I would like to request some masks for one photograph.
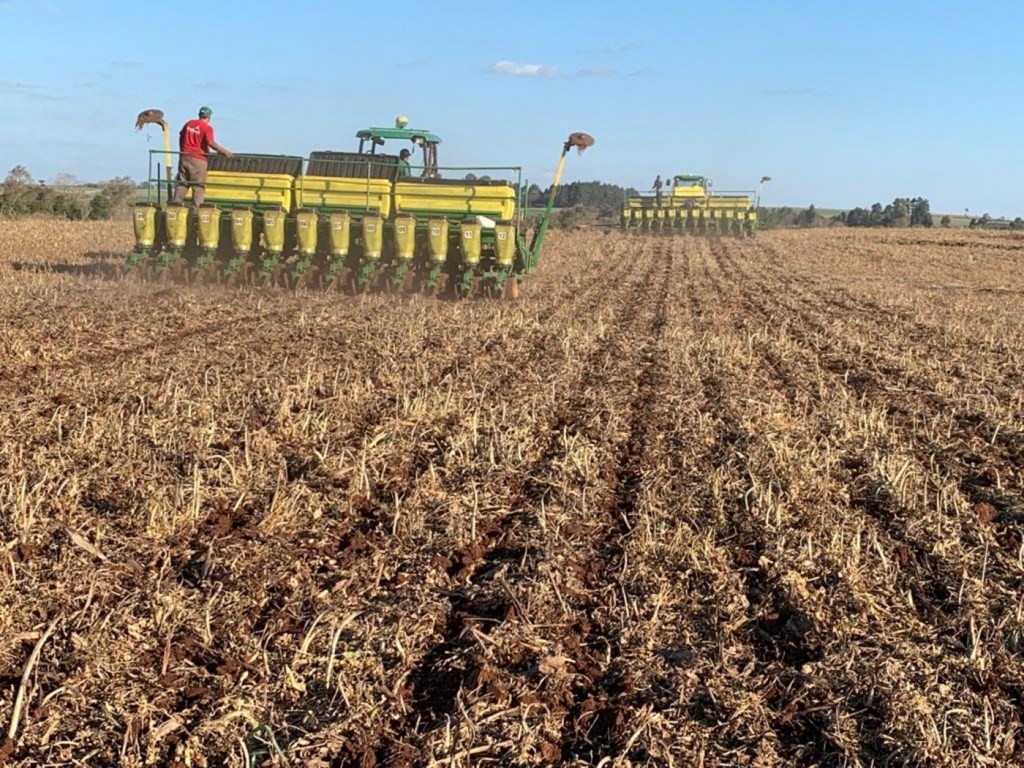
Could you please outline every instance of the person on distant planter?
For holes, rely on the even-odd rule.
[[[399,154],[398,169],[398,173],[399,177],[406,177],[411,176],[411,165],[409,161],[411,154],[410,150],[406,149],[402,149]]]
[[[656,178],[652,186],[654,192],[656,197],[656,205],[661,208],[662,200],[662,193],[663,183],[659,174]]]
[[[180,152],[177,182],[173,202],[183,203],[189,186],[193,191],[193,205],[197,207],[202,204],[205,194],[209,154],[211,149],[230,159],[235,155],[215,142],[213,129],[210,123],[213,111],[204,105],[199,111],[199,117],[185,123],[179,134],[179,148]]]

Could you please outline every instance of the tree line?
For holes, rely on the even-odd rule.
[[[560,208],[578,206],[598,207],[607,206],[612,206],[617,209],[621,208],[626,198],[631,195],[636,195],[637,191],[632,188],[626,188],[613,184],[596,181],[577,181],[562,185],[557,189],[555,197],[555,206]],[[550,187],[542,191],[534,184],[528,193],[532,205],[545,203],[550,193]],[[530,194],[536,189],[536,195]],[[537,204],[532,200],[538,200]]]
[[[874,227],[902,227],[911,226],[932,227],[934,223],[927,198],[917,197],[915,198],[897,198],[891,203],[883,207],[879,202],[867,209],[859,207],[841,213],[834,217],[835,222],[849,226]]]
[[[1006,219],[995,219],[986,213],[981,216],[971,218],[968,227],[972,229],[979,228],[985,229],[994,228],[1003,228],[1013,230],[1024,230],[1024,218],[1019,216],[1011,221]],[[949,218],[944,216],[943,220],[944,222]]]
[[[619,210],[627,196],[638,194],[634,188],[626,188],[613,184],[597,181],[576,181],[560,185],[556,192],[555,208],[567,208],[579,206],[594,207],[611,206]],[[526,202],[529,207],[538,207],[546,205],[551,190],[550,186],[543,188],[535,184],[530,184],[526,192]],[[479,177],[472,173],[467,173],[463,178],[468,181],[488,181],[491,177],[484,175]],[[518,194],[520,187],[514,185]]]
[[[0,187],[0,217],[12,218],[33,215],[49,215],[74,220],[90,219],[94,220],[109,219],[126,209],[135,199],[136,183],[129,177],[117,177],[96,185],[85,186],[69,174],[58,174],[52,186],[34,179],[24,166],[18,165],[9,171]]]
[[[763,227],[810,227],[833,226],[866,227],[905,227],[909,226],[932,227],[934,223],[928,199],[921,197],[913,198],[897,198],[885,206],[876,202],[868,208],[858,207],[831,215],[821,214],[813,204],[806,209],[796,209],[788,207],[772,208],[763,208],[759,213],[759,221]],[[944,225],[949,225],[948,218]]]

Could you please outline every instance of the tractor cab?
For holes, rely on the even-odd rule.
[[[703,198],[708,196],[711,185],[711,181],[705,177],[697,175],[674,175],[673,180],[672,194],[674,197],[695,198]]]
[[[358,153],[362,155],[377,155],[380,147],[382,155],[388,142],[392,142],[397,145],[407,142],[412,144],[410,164],[414,170],[413,176],[424,178],[439,178],[437,146],[441,143],[440,137],[428,131],[408,128],[408,119],[401,115],[396,120],[395,126],[390,128],[373,127],[359,131],[356,136],[359,140]],[[391,146],[389,155],[398,153],[400,146]],[[416,156],[417,149],[421,150],[421,157]]]

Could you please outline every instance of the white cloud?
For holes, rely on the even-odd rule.
[[[555,67],[541,64],[533,64],[508,61],[499,61],[489,66],[487,71],[492,74],[496,74],[520,77],[546,78],[557,77],[560,71]]]

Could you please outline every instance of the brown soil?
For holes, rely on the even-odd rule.
[[[772,232],[750,242],[552,233],[544,262],[516,302],[432,300],[139,283],[115,279],[118,254],[131,247],[125,225],[8,222],[0,231],[0,397],[0,635],[0,737],[18,714],[15,738],[0,742],[0,765],[345,766],[579,765],[831,766],[1024,764],[1024,490],[1024,331],[1019,316],[1024,240],[1001,232]]]

